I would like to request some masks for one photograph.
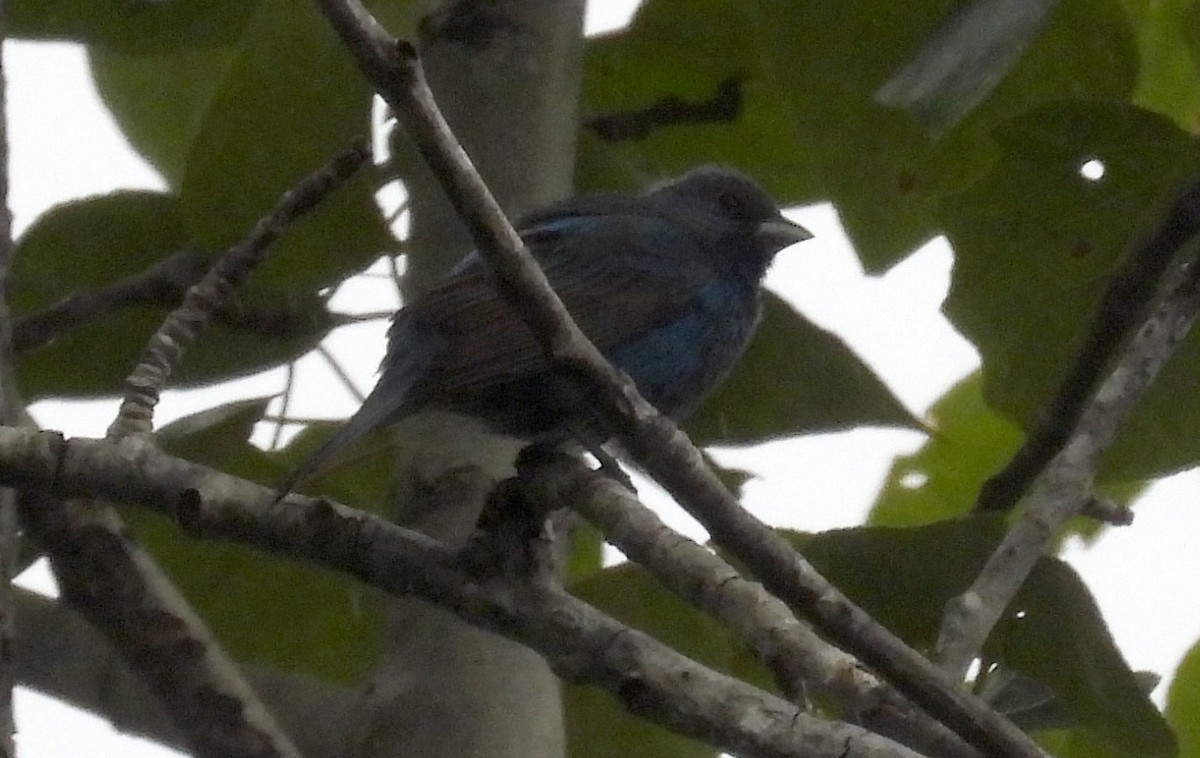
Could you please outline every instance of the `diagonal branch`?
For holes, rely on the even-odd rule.
[[[44,488],[25,490],[20,501],[23,524],[46,550],[66,601],[82,613],[113,642],[154,690],[193,751],[201,756],[249,757],[296,756],[298,751],[177,589],[129,533],[111,505],[64,499]],[[267,249],[288,224],[312,208],[348,179],[370,156],[362,141],[285,193],[272,212],[260,220],[247,239],[224,254],[200,282],[190,288],[181,306],[171,313],[149,343],[127,383],[126,397],[108,435],[113,439],[149,433],[157,397],[187,348],[236,286],[240,285],[265,257]]]
[[[22,491],[19,503],[22,522],[47,552],[64,601],[87,617],[118,649],[147,682],[164,705],[196,755],[231,758],[262,758],[299,755],[238,671],[148,553],[132,540],[112,507],[79,499],[62,500],[41,488]]]
[[[615,371],[577,327],[473,167],[437,109],[413,47],[390,36],[357,0],[316,0],[374,87],[397,115],[471,233],[479,251],[495,275],[498,291],[534,330],[552,367],[577,383],[637,463],[662,484],[708,531],[718,545],[748,567],[771,592],[889,680],[920,706],[978,748],[991,754],[1034,757],[1045,755],[1027,735],[972,695],[854,605],[766,525],[741,508],[680,430],[644,400],[628,380]]]
[[[312,209],[347,180],[369,160],[370,153],[365,141],[360,141],[285,193],[271,213],[261,219],[246,239],[223,255],[201,281],[189,289],[182,305],[169,315],[156,334],[151,337],[136,367],[127,380],[124,401],[108,433],[114,437],[148,433],[151,429],[153,410],[163,389],[184,351],[211,320],[215,310],[263,261],[269,247],[292,222]]]
[[[1068,442],[1043,473],[1028,498],[1028,506],[967,592],[948,604],[939,637],[938,660],[947,672],[964,672],[1050,542],[1069,517],[1078,514],[1091,498],[1092,479],[1117,433],[1188,332],[1200,309],[1200,204],[1177,205],[1164,223],[1174,230],[1187,232],[1177,241],[1187,254],[1179,256],[1162,283],[1156,305],[1081,413],[1080,420]]]
[[[567,507],[577,512],[603,532],[607,539],[631,560],[647,570],[674,593],[734,630],[794,698],[811,687],[831,698],[871,730],[892,737],[924,754],[949,758],[976,757],[980,754],[943,725],[925,715],[887,684],[859,666],[852,657],[821,639],[779,600],[765,592],[759,584],[745,579],[717,554],[669,528],[655,514],[615,480],[587,468],[579,460],[561,454],[547,462],[518,460],[518,476],[524,490],[547,509]]]
[[[1152,233],[1137,241],[1123,265],[1114,274],[1088,324],[1087,333],[1063,380],[1038,416],[1021,447],[1006,465],[983,484],[974,505],[975,510],[1006,510],[1013,507],[1071,438],[1092,395],[1123,345],[1145,315],[1180,248],[1197,230],[1200,219],[1195,209],[1200,208],[1200,177],[1196,177],[1179,192]]]
[[[376,516],[321,499],[296,496],[276,505],[273,490],[164,454],[144,439],[133,437],[116,441],[60,438],[57,434],[0,426],[0,485],[47,491],[64,498],[120,499],[168,515],[195,537],[230,540],[341,571],[388,592],[424,598],[478,626],[527,645],[543,655],[562,679],[603,689],[636,714],[679,733],[741,755],[786,758],[919,758],[912,750],[856,726],[826,721],[800,711],[796,706],[738,680],[715,673],[578,600],[557,586],[502,576],[482,576],[459,565],[458,552],[441,542]]]
[[[16,594],[16,620],[18,632],[18,675],[20,684],[93,712],[102,713],[120,731],[150,739],[183,752],[188,746],[160,702],[122,656],[85,618],[62,602],[17,589]],[[251,664],[243,667],[254,688],[286,722],[285,726],[307,758],[344,756],[347,728],[358,709],[360,696],[356,688],[346,687],[301,674]],[[64,667],[63,660],[73,663]]]

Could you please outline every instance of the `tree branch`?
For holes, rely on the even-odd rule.
[[[29,352],[45,345],[65,333],[113,311],[134,304],[177,304],[188,288],[201,278],[209,266],[204,254],[193,248],[186,247],[164,257],[144,270],[101,287],[73,293],[43,309],[19,318],[13,326],[13,348],[18,353]]]
[[[131,537],[113,508],[101,503],[65,501],[45,490],[31,489],[21,494],[21,517],[29,532],[47,551],[65,600],[83,612],[114,644],[149,683],[196,754],[208,756],[288,756],[299,754],[233,663],[224,654],[196,614],[144,550]],[[370,156],[362,141],[285,193],[273,211],[258,222],[247,239],[222,256],[200,282],[189,289],[182,305],[172,312],[148,344],[127,383],[125,400],[109,431],[110,439],[149,433],[157,397],[186,349],[220,306],[265,258],[266,250],[288,224],[312,208],[353,174]]]
[[[948,672],[965,672],[990,632],[1050,542],[1068,518],[1078,513],[1090,501],[1093,476],[1120,428],[1187,333],[1200,310],[1200,205],[1177,205],[1167,224],[1189,233],[1178,242],[1188,252],[1166,275],[1156,305],[1084,410],[1069,442],[1047,467],[1028,498],[1028,506],[967,592],[948,603],[939,637],[938,660]]]
[[[619,375],[579,330],[485,186],[438,111],[412,46],[389,35],[357,0],[315,0],[375,88],[395,112],[470,231],[480,253],[495,275],[498,291],[532,328],[553,368],[576,382],[636,461],[706,527],[716,543],[749,568],[769,590],[887,678],[924,709],[981,750],[994,754],[1031,757],[1045,755],[1029,737],[970,694],[853,604],[767,526],[741,508],[679,429],[640,397],[630,381]]]
[[[636,141],[644,139],[657,129],[669,126],[684,125],[733,123],[741,114],[743,109],[742,78],[738,76],[730,76],[717,83],[712,96],[705,100],[689,102],[676,95],[667,95],[645,107],[597,114],[586,119],[583,124],[601,139],[608,142]]]
[[[162,704],[117,650],[83,617],[62,602],[17,589],[16,594],[16,621],[18,632],[18,676],[21,684],[91,711],[102,713],[120,731],[152,739],[181,751],[189,748]],[[344,758],[347,726],[351,722],[359,705],[359,692],[299,674],[291,674],[264,667],[246,666],[245,670],[256,691],[272,706],[306,758]],[[64,659],[73,663],[63,666]]]
[[[299,755],[232,662],[223,653],[202,622],[145,551],[131,539],[112,506],[50,495],[48,488],[26,489],[20,497],[22,523],[46,550],[64,600],[83,614],[103,633],[147,681],[196,755],[217,758],[262,758]]]
[[[547,509],[566,507],[577,512],[603,532],[607,539],[631,560],[646,569],[671,591],[732,629],[752,649],[763,664],[773,672],[794,701],[811,686],[830,697],[869,729],[897,740],[926,755],[962,758],[981,755],[944,726],[925,715],[891,687],[860,666],[855,659],[819,638],[782,603],[756,583],[745,579],[717,554],[674,531],[615,480],[591,470],[573,457],[558,455],[548,461],[518,461],[518,476],[524,492]]]
[[[1020,448],[1004,468],[989,478],[981,488],[974,507],[977,511],[1006,510],[1016,505],[1054,457],[1061,451],[1075,430],[1087,404],[1114,358],[1153,300],[1163,278],[1182,246],[1197,233],[1200,222],[1200,177],[1194,177],[1175,197],[1152,233],[1135,242],[1123,265],[1114,274],[1088,324],[1088,331],[1063,380],[1038,416]]]
[[[545,656],[558,675],[569,681],[601,687],[632,712],[679,733],[745,756],[917,758],[917,753],[853,725],[833,723],[812,717],[784,700],[707,669],[574,598],[559,587],[500,576],[482,576],[460,567],[458,553],[440,542],[382,519],[323,499],[293,496],[276,505],[273,490],[164,454],[138,436],[115,441],[78,439],[68,441],[53,433],[0,427],[0,485],[53,492],[56,497],[122,500],[169,515],[193,536],[232,540],[344,572],[390,593],[417,596],[452,612],[471,623],[527,645]]]
[[[170,314],[158,331],[149,341],[136,367],[127,380],[124,401],[108,433],[114,437],[149,433],[152,424],[153,410],[161,392],[185,350],[212,318],[214,311],[262,262],[269,247],[288,225],[312,209],[353,175],[371,156],[365,141],[360,141],[285,193],[271,213],[260,220],[247,238],[224,254],[201,281],[189,289],[182,305]]]

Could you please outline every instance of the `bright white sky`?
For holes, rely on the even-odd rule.
[[[922,413],[950,386],[978,366],[977,354],[938,311],[946,292],[952,258],[944,241],[932,242],[882,277],[865,277],[830,206],[799,209],[795,214],[818,238],[779,256],[767,283],[817,322],[841,335],[916,413]],[[48,207],[71,198],[106,192],[116,187],[162,188],[162,181],[128,147],[98,101],[79,50],[65,45],[10,43],[3,49],[8,78],[13,207],[17,234]],[[1195,550],[1200,476],[1190,471],[1159,483],[1138,505],[1135,526],[1111,531],[1091,549],[1072,543],[1066,555],[1095,593],[1119,645],[1135,668],[1154,670],[1168,678],[1182,655],[1200,635],[1200,604],[1179,603],[1177,590],[1200,577],[1200,551]],[[746,504],[771,523],[812,530],[860,524],[895,455],[910,453],[923,443],[920,434],[889,430],[856,430],[715,453],[721,463],[755,471],[760,476],[746,487]],[[96,758],[176,755],[117,734],[104,722],[22,688],[16,697],[19,753],[38,757],[87,754]],[[321,360],[311,356],[299,364],[301,393],[294,400],[297,415],[332,416],[351,414],[356,404]],[[329,343],[361,388],[368,388],[383,350],[385,323],[342,328]],[[80,403],[39,403],[34,410],[41,424],[73,435],[102,436],[117,407],[114,400]],[[379,282],[338,294],[333,306],[347,310],[378,310],[396,301]],[[210,391],[167,392],[159,411],[159,424],[214,403]],[[231,384],[225,397],[255,397],[277,393],[283,385],[282,369]],[[605,0],[603,11],[589,12],[590,31],[621,25],[638,0]],[[650,494],[641,489],[675,527],[700,538],[704,532],[661,495]]]

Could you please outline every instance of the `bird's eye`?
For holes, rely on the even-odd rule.
[[[744,209],[742,199],[732,192],[721,192],[718,196],[717,200],[722,210],[732,215],[740,215]]]

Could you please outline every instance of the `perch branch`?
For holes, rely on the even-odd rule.
[[[62,498],[118,499],[163,513],[197,538],[230,540],[341,571],[388,592],[423,598],[472,623],[538,650],[564,680],[602,688],[636,714],[679,733],[744,756],[799,757],[919,758],[912,750],[856,726],[826,721],[806,714],[787,701],[707,669],[578,600],[559,587],[500,576],[482,576],[460,567],[457,549],[376,516],[321,499],[295,496],[275,505],[275,491],[163,453],[139,436],[118,440],[65,439],[53,433],[0,426],[0,485],[46,491]]]
[[[518,476],[524,491],[546,509],[569,507],[604,532],[605,537],[635,563],[643,567],[671,591],[732,629],[774,674],[793,701],[810,686],[832,698],[868,728],[902,742],[925,755],[964,758],[982,755],[944,726],[930,718],[844,652],[824,641],[757,583],[745,579],[716,553],[672,530],[618,482],[585,467],[578,459],[560,455],[548,462],[518,462]]]

